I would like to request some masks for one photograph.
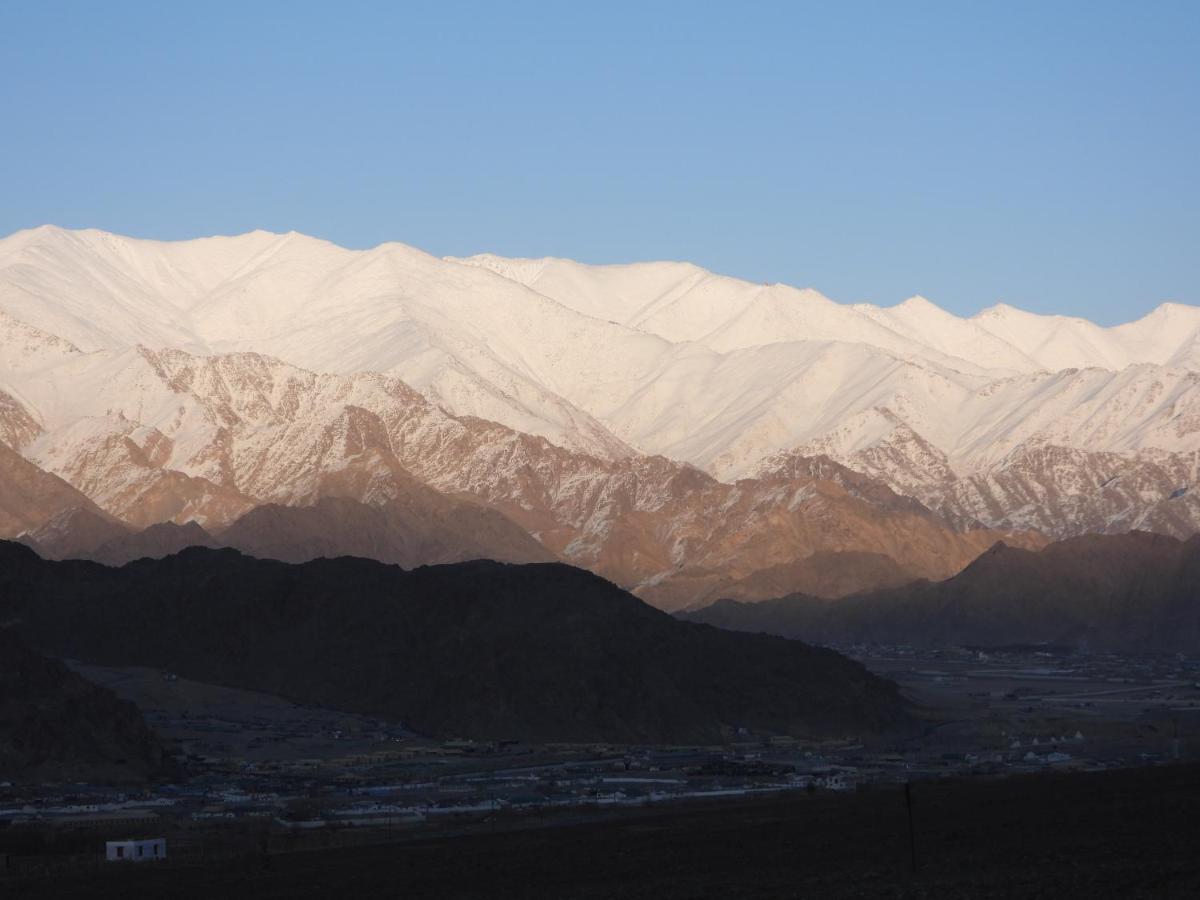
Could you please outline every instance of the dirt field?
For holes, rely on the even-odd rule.
[[[353,849],[249,857],[209,866],[116,868],[45,879],[0,879],[0,894],[23,898],[112,897],[500,897],[593,898],[782,897],[1196,897],[1200,889],[1200,766],[1184,765],[1093,774],[1020,776],[998,781],[924,783],[913,785],[917,870],[913,873],[906,810],[901,787],[876,788],[843,797],[828,794],[640,813],[623,820],[424,839]]]

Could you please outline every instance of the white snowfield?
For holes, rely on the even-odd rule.
[[[969,318],[956,317],[918,296],[892,307],[839,304],[812,290],[750,283],[673,261],[597,267],[559,259],[440,259],[396,242],[357,252],[299,234],[254,233],[176,242],[137,240],[94,230],[72,231],[46,226],[0,239],[0,388],[35,419],[44,434],[21,451],[50,467],[65,451],[55,443],[93,440],[116,417],[168,434],[180,459],[213,440],[214,423],[132,363],[138,347],[206,355],[254,351],[319,374],[379,373],[398,378],[453,415],[481,417],[606,461],[644,452],[689,462],[726,481],[750,475],[792,451],[822,452],[928,501],[942,502],[946,480],[990,477],[1037,447],[1054,447],[1140,462],[1170,460],[1162,485],[1143,489],[1145,503],[1157,502],[1200,449],[1200,308],[1166,303],[1136,322],[1107,329],[1078,318],[1035,315],[1000,304]],[[1000,500],[991,496],[955,509],[993,524],[1036,527],[1037,516],[987,508]]]

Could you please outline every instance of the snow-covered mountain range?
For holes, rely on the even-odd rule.
[[[413,493],[412,482],[500,510],[557,554],[674,606],[718,590],[755,596],[755,580],[805,579],[802,563],[824,553],[864,552],[889,558],[905,575],[950,573],[1003,531],[1038,531],[1050,537],[1142,527],[1185,536],[1200,528],[1200,503],[1191,491],[1200,452],[1200,309],[1168,303],[1134,323],[1106,329],[1081,319],[1031,314],[1001,305],[964,320],[918,297],[892,307],[838,304],[811,290],[748,283],[678,262],[594,267],[559,259],[437,258],[397,243],[357,252],[298,234],[254,233],[171,243],[43,226],[0,240],[0,442],[129,525],[192,521],[218,532],[264,502],[300,506],[334,495],[379,505]],[[28,510],[9,519],[38,525]]]

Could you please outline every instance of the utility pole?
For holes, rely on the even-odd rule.
[[[913,801],[911,787],[911,782],[906,781],[904,786],[910,842],[910,856],[912,873],[915,875],[917,871],[917,858],[915,834],[913,811]]]

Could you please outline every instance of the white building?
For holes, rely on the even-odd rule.
[[[166,859],[166,841],[162,838],[139,840],[131,839],[111,841],[106,842],[106,861],[121,861],[142,862]]]

